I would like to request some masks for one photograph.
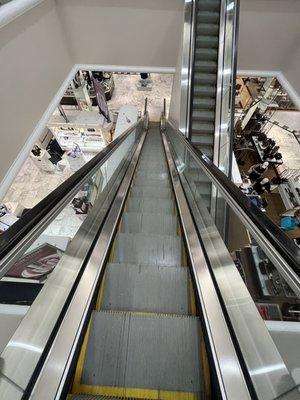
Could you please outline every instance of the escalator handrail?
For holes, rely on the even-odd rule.
[[[294,244],[292,240],[287,237],[281,229],[258,208],[254,205],[246,195],[242,193],[240,189],[204,154],[198,149],[194,147],[170,121],[166,121],[192,155],[194,159],[220,192],[226,193],[226,197],[230,199],[235,211],[238,215],[245,214],[253,225],[255,230],[259,232],[269,242],[272,247],[283,259],[288,266],[296,274],[300,279],[300,249]]]
[[[94,174],[95,170],[100,168],[112,154],[139,125],[144,123],[145,117],[143,117],[110,143],[101,151],[88,162],[42,200],[38,204],[28,211],[6,231],[0,235],[0,260],[2,260],[32,231],[45,219],[50,212],[57,208],[58,204],[67,204],[72,196],[74,196],[73,192],[75,187],[79,188],[90,177]],[[2,269],[0,264],[0,275]]]

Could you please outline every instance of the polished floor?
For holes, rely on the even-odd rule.
[[[119,110],[121,106],[129,104],[136,105],[141,112],[143,111],[145,99],[147,97],[149,114],[152,121],[159,121],[163,104],[163,98],[166,98],[167,106],[168,111],[171,95],[173,78],[173,74],[151,74],[151,91],[138,90],[140,78],[140,74],[114,74],[115,88],[112,98],[108,103],[109,109],[113,111]],[[38,169],[29,157],[24,164],[4,198],[3,203],[8,205],[13,213],[18,207],[27,208],[32,208],[52,191],[67,179],[72,174],[68,164],[64,171],[55,170],[52,174]],[[68,209],[68,218],[72,217],[74,220],[70,229],[60,224],[54,224],[51,230],[51,234],[70,234],[74,232],[74,227],[81,223],[76,215],[75,218]],[[87,159],[91,158],[93,154],[85,154]],[[66,108],[66,113],[71,112]]]

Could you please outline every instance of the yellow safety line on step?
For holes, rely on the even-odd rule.
[[[196,393],[191,392],[169,391],[151,389],[135,388],[120,387],[104,386],[80,385],[78,393],[82,394],[97,395],[126,398],[131,398],[161,400],[199,400],[200,396]]]
[[[109,261],[107,262],[112,263],[113,263],[114,258],[115,254],[115,244],[116,240],[115,239],[112,245],[111,251],[109,257]]]
[[[85,334],[84,340],[80,350],[80,353],[76,368],[73,385],[72,388],[72,393],[78,393],[79,390],[80,392],[81,382],[81,378],[84,365],[87,348],[90,334],[91,324],[91,319],[90,321],[87,330]]]
[[[96,309],[98,312],[101,308],[102,304],[104,295],[104,291],[106,282],[107,275],[107,271],[105,271],[100,287],[97,298],[95,310]]]
[[[189,294],[190,300],[191,314],[192,316],[196,316],[196,304],[194,291],[193,286],[192,280],[190,274],[188,280]]]
[[[185,249],[184,243],[182,240],[181,244],[182,252],[182,265],[183,267],[187,267],[188,263],[187,262],[187,255]]]
[[[211,399],[211,382],[209,366],[207,352],[203,336],[201,333],[201,357],[202,361],[203,373],[204,387],[205,397],[207,400]]]

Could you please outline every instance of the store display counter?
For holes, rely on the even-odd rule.
[[[252,136],[252,141],[256,149],[260,159],[263,162],[267,161],[270,164],[274,166],[278,166],[282,164],[283,162],[282,160],[278,160],[275,158],[269,159],[265,159],[263,158],[264,154],[264,150],[262,149],[259,141],[257,137],[258,136]]]

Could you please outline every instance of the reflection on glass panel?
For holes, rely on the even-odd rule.
[[[209,178],[204,172],[177,134],[168,125],[167,134],[171,144],[175,161],[190,207],[218,285],[241,350],[259,399],[300,399],[300,394],[295,386],[300,384],[300,300],[290,284],[285,280],[280,271],[280,266],[271,261],[266,254],[251,235],[244,222],[233,210],[219,192],[214,221],[210,214],[210,193],[214,193],[216,189]]]
[[[218,98],[220,104],[219,127],[219,131],[220,137],[218,143],[218,167],[227,175],[228,175],[230,167],[231,136],[232,128],[231,108],[234,95],[235,85],[234,62],[234,54],[235,48],[234,44],[236,39],[235,35],[236,21],[235,22],[236,14],[236,2],[233,0],[226,0],[225,5],[226,9],[224,19],[224,40],[221,44],[223,45],[221,72],[222,71],[220,88]]]
[[[85,256],[109,208],[110,204],[123,177],[133,152],[142,128],[140,123],[114,151],[111,155],[100,167],[95,169],[78,190],[63,207],[59,213],[39,235],[33,243],[18,258],[0,281],[0,314],[13,314],[8,323],[7,336],[0,338],[0,354],[19,324],[28,312],[38,302],[40,311],[44,306],[44,322],[49,329],[45,334],[51,334],[51,328],[55,323],[79,272],[82,267]],[[36,326],[36,332],[44,327]],[[35,312],[41,312],[35,308]]]

